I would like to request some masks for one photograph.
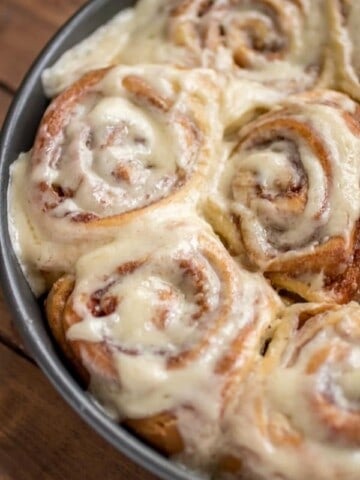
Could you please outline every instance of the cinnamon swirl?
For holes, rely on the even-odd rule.
[[[143,212],[180,201],[184,204],[196,202],[217,147],[214,141],[222,132],[217,126],[217,89],[210,71],[197,70],[189,71],[157,66],[136,66],[97,70],[89,73],[54,100],[44,115],[29,159],[23,158],[15,168],[21,170],[22,183],[14,182],[14,192],[24,197],[19,202],[25,212],[24,225],[28,224],[36,251],[28,254],[34,269],[67,271],[70,263],[76,260],[80,245],[95,245],[115,237],[120,225]],[[52,245],[48,258],[41,247],[46,241]],[[28,231],[24,238],[19,237],[19,244],[29,244]]]
[[[195,218],[153,222],[142,221],[124,226],[117,241],[81,257],[77,264],[75,275],[64,277],[55,284],[47,302],[47,314],[54,334],[67,356],[99,400],[114,411],[135,432],[157,448],[168,454],[181,453],[188,463],[210,465],[213,460],[214,449],[220,433],[218,421],[234,387],[246,374],[271,321],[282,307],[278,297],[261,277],[242,270],[233,260],[205,223]]]
[[[328,23],[326,2],[322,0],[311,1],[301,0],[296,1],[280,0],[178,0],[171,3],[168,26],[168,35],[172,42],[187,49],[192,55],[198,58],[198,64],[208,64],[220,69],[230,69],[243,76],[288,91],[306,90],[328,75],[327,40]]]
[[[225,166],[217,188],[217,200],[211,192],[206,211],[210,220],[235,253],[243,254],[257,268],[265,272],[275,286],[298,294],[309,301],[328,301],[345,302],[354,297],[360,285],[359,245],[360,225],[360,166],[358,160],[360,152],[360,139],[359,106],[346,96],[332,91],[315,91],[288,99],[278,108],[260,117],[240,130],[240,138]]]
[[[286,313],[264,357],[253,376],[248,378],[228,412],[224,428],[227,436],[227,447],[237,460],[238,470],[236,478],[256,478],[260,480],[301,480],[308,478],[315,480],[357,480],[360,476],[360,461],[359,457],[360,435],[359,375],[360,367],[360,332],[359,328],[360,308],[355,302],[344,306],[311,304],[292,306]]]
[[[140,0],[133,9],[122,16],[117,17],[104,28],[91,36],[88,41],[76,46],[65,55],[52,67],[46,71],[43,78],[46,90],[51,95],[60,91],[82,73],[101,66],[121,64],[158,63],[189,67],[208,67],[228,72],[249,80],[254,80],[288,93],[310,89],[315,85],[330,86],[333,81],[332,59],[328,50],[328,37],[329,27],[328,0]],[[117,30],[118,37],[114,38]]]

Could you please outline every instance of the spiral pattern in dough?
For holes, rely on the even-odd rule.
[[[218,435],[218,420],[234,386],[244,377],[273,317],[281,307],[281,302],[262,278],[244,271],[234,262],[206,224],[197,220],[171,221],[141,228],[138,224],[123,230],[119,241],[82,257],[77,264],[75,277],[64,277],[55,284],[47,302],[48,319],[57,339],[82,376],[91,378],[90,386],[98,398],[117,412],[138,434],[163,451],[170,454],[182,452],[208,464]],[[150,243],[144,244],[144,234]]]
[[[86,71],[113,64],[134,65],[144,63],[157,63],[187,67],[208,67],[261,83],[285,93],[303,91],[316,86],[331,87],[333,80],[333,63],[329,48],[329,4],[331,0],[139,0],[134,8],[126,11],[115,18],[85,41],[74,47],[43,73],[43,82],[48,95],[57,94]]]
[[[192,55],[198,55],[200,62],[210,61],[222,69],[226,63],[225,58],[230,57],[230,61],[237,73],[289,91],[303,90],[312,86],[327,69],[326,50],[326,34],[328,22],[324,0],[310,1],[303,0],[292,1],[286,0],[181,0],[174,3],[169,22],[169,36],[174,43],[187,48]],[[213,60],[209,60],[213,54]]]
[[[114,239],[122,225],[133,218],[148,212],[158,215],[161,209],[181,202],[184,209],[195,205],[205,185],[205,181],[217,152],[222,133],[219,117],[218,88],[215,83],[215,73],[208,70],[189,70],[153,65],[132,67],[119,66],[90,72],[56,98],[46,111],[39,128],[33,148],[28,154],[21,155],[12,168],[11,209],[10,221],[15,245],[34,291],[38,295],[47,290],[53,281],[65,272],[72,272],[74,264],[83,253]]]
[[[236,252],[243,251],[255,266],[268,274],[276,285],[299,294],[307,299],[316,301],[330,299],[342,302],[350,300],[357,291],[360,280],[359,265],[360,169],[358,159],[360,151],[360,137],[359,106],[344,95],[328,90],[301,95],[287,100],[282,107],[260,117],[240,130],[240,140],[225,166],[223,175],[218,187],[218,201],[210,198],[207,208],[210,218],[219,232]]]
[[[227,430],[229,449],[242,465],[242,478],[258,478],[262,480],[302,480],[307,477],[316,480],[336,480],[340,478],[355,480],[360,477],[360,463],[358,453],[360,442],[360,400],[359,383],[360,359],[360,306],[354,302],[346,306],[322,305],[317,304],[297,305],[289,308],[264,357],[253,376],[246,383],[229,411]]]
[[[76,237],[87,237],[92,228],[116,227],[129,217],[153,206],[187,198],[191,189],[199,189],[203,177],[207,170],[211,152],[209,148],[212,122],[215,116],[210,117],[212,95],[216,90],[210,75],[203,72],[189,72],[163,67],[150,66],[146,67],[118,67],[91,72],[54,100],[44,116],[37,135],[32,153],[29,174],[29,199],[35,220],[50,235],[65,242]]]

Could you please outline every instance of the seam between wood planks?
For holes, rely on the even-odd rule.
[[[36,362],[20,347],[13,341],[8,337],[7,336],[0,333],[0,343],[7,348],[11,350],[15,353],[34,365],[37,366]]]
[[[16,93],[16,89],[12,87],[5,82],[1,80],[0,81],[0,89],[4,90],[3,91],[11,96],[14,96]]]

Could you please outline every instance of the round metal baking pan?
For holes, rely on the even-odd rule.
[[[41,83],[41,74],[44,69],[54,63],[64,51],[87,36],[121,9],[131,6],[136,1],[126,0],[93,0],[87,4],[62,28],[41,53],[24,80],[13,102],[4,125],[0,140],[0,244],[1,250],[0,273],[1,284],[10,307],[17,327],[28,350],[51,382],[64,398],[81,417],[99,433],[119,450],[137,463],[163,479],[176,480],[197,479],[196,475],[187,471],[158,454],[105,415],[88,393],[81,389],[65,366],[47,330],[40,306],[30,290],[19,266],[9,238],[7,214],[7,195],[10,165],[17,158],[18,154],[31,148],[39,122],[48,102],[44,95]]]

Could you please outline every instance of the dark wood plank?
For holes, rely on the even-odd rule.
[[[149,474],[129,461],[90,429],[65,403],[50,385],[40,371],[32,364],[0,344],[0,377],[1,381],[0,398],[0,478],[5,480],[62,480],[66,479],[77,480],[112,480],[116,479],[143,480],[155,480],[155,477]]]
[[[58,26],[65,22],[72,14],[89,0],[46,0],[46,2],[43,0],[11,0],[11,3],[22,7],[35,14],[43,20],[53,24],[54,26]]]
[[[59,1],[53,0],[44,2],[43,0],[0,0],[0,43],[1,47],[0,64],[0,81],[15,91],[35,58],[62,23],[83,4],[86,0]]]
[[[13,324],[12,320],[12,316],[7,305],[4,300],[3,294],[0,289],[0,341],[14,348],[24,352],[25,350],[22,342],[19,335],[16,330]]]
[[[6,91],[5,90],[0,88],[0,131],[2,126],[5,116],[10,105],[12,99],[12,95],[11,95]]]

